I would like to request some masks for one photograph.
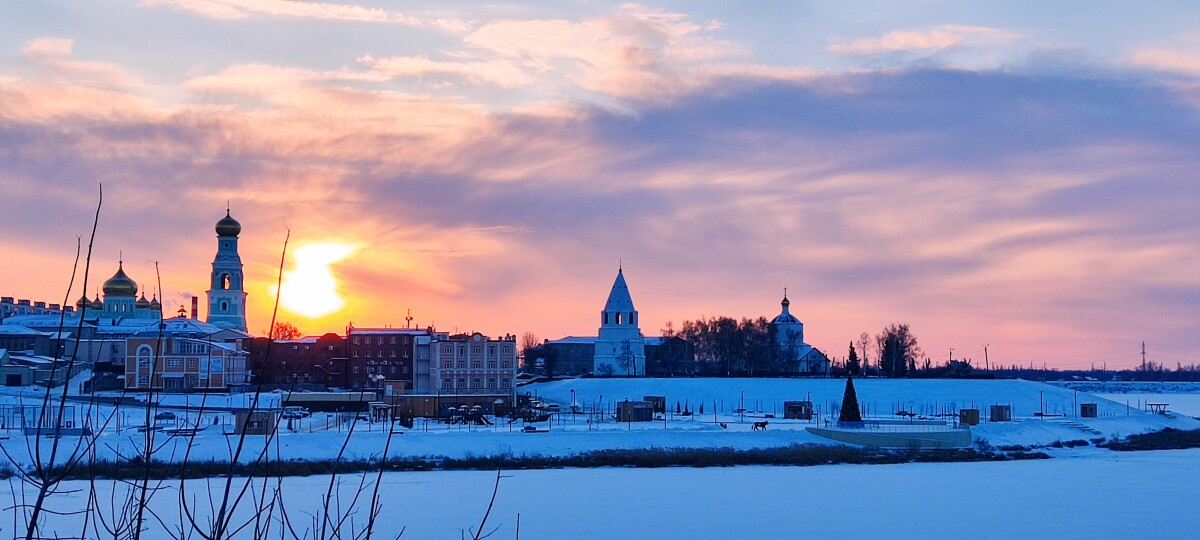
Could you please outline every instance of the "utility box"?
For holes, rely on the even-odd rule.
[[[960,409],[959,414],[959,421],[960,425],[975,426],[979,424],[980,420],[980,413],[979,409]]]
[[[651,421],[654,415],[653,406],[649,403],[642,401],[633,402],[627,401],[617,403],[617,420],[621,422],[634,422]]]
[[[666,408],[667,398],[664,396],[644,396],[643,401],[650,404],[654,413],[666,413]]]
[[[1095,403],[1081,403],[1080,406],[1080,416],[1084,418],[1094,418],[1098,417],[1098,405]]]
[[[1010,405],[992,405],[990,408],[990,415],[989,420],[992,422],[1007,422],[1012,421],[1012,411]]]
[[[811,401],[784,401],[784,418],[789,419],[812,420],[813,416],[813,405]]]

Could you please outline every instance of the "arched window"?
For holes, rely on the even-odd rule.
[[[222,274],[221,279],[221,290],[230,290],[231,280],[229,274]]]
[[[621,325],[622,323],[622,315],[619,311],[616,314],[615,324],[617,325]]]
[[[603,312],[602,315],[602,324],[607,325],[609,320],[607,312]]]
[[[152,357],[152,348],[148,345],[142,345],[138,347],[136,354],[137,364],[138,368],[150,368],[150,364]]]
[[[226,301],[222,301],[220,307],[220,311],[224,312],[228,311],[228,302]]]
[[[630,312],[628,318],[629,324],[632,325],[636,325],[636,313],[634,312]]]

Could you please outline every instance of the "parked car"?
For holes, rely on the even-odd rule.
[[[156,421],[167,420],[174,420],[178,417],[175,413],[168,411],[163,411],[165,412],[160,412],[155,415],[154,418]]]
[[[306,408],[298,406],[288,406],[283,409],[282,417],[286,419],[299,419],[307,417],[311,414]]]

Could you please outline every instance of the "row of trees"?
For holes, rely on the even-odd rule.
[[[796,372],[797,367],[794,354],[790,354],[777,345],[775,329],[765,317],[738,320],[728,317],[711,317],[690,321],[684,321],[678,332],[670,321],[662,331],[664,337],[679,337],[691,343],[700,374],[722,376],[761,376]]]

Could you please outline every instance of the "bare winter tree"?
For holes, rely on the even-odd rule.
[[[527,358],[528,352],[540,345],[541,345],[537,335],[530,331],[528,331],[522,334],[520,342],[520,354],[523,361]]]
[[[274,325],[270,333],[270,339],[277,341],[289,341],[301,338],[302,335],[298,328],[293,324],[289,322],[277,322]]]

